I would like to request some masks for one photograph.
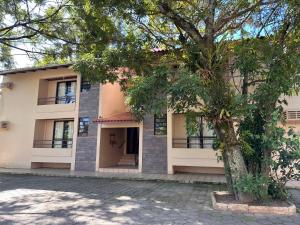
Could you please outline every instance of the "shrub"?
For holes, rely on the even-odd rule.
[[[259,176],[255,176],[251,174],[247,174],[249,175],[242,177],[237,181],[236,186],[236,187],[239,191],[247,193],[251,195],[252,195],[254,200],[266,200],[268,197],[268,192],[266,187],[268,186],[270,182],[269,178]]]

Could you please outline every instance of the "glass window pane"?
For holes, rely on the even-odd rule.
[[[57,89],[57,94],[56,98],[57,96],[56,102],[57,104],[61,104],[65,103],[65,96],[66,90],[67,86],[66,88],[66,83],[64,82],[60,82],[59,84],[58,82]]]
[[[154,135],[166,135],[167,133],[167,115],[165,114],[161,116],[159,116],[155,115],[154,118]]]
[[[64,122],[60,122],[56,121],[54,125],[55,126],[54,131],[53,147],[56,148],[61,148],[62,146],[62,142],[64,131]]]
[[[81,117],[80,119],[79,117],[79,122],[78,135],[81,136],[87,136],[88,134],[89,123],[90,121],[89,117]]]

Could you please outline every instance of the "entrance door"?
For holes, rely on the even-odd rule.
[[[127,128],[127,149],[126,153],[129,154],[138,154],[139,150],[139,132],[138,128]]]

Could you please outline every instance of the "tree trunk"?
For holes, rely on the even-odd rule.
[[[237,140],[236,134],[234,130],[233,122],[226,121],[221,123],[221,125],[217,125],[215,129],[218,137],[225,146],[222,153],[224,162],[225,172],[226,179],[228,187],[228,191],[233,193],[236,199],[242,202],[249,202],[253,201],[253,197],[250,194],[239,191],[235,186],[235,185],[240,178],[245,176],[248,174],[244,159],[241,151],[241,147]]]
[[[236,145],[234,146],[229,147],[225,150],[225,154],[227,155],[228,162],[230,169],[231,173],[231,177],[233,185],[234,194],[236,199],[241,201],[242,202],[249,202],[253,201],[253,196],[249,195],[251,194],[245,193],[240,191],[234,186],[240,178],[247,175],[248,174],[244,160],[242,155],[240,145]]]
[[[231,176],[230,167],[228,162],[228,158],[226,153],[225,152],[224,150],[222,153],[222,156],[224,165],[224,169],[225,175],[227,186],[228,192],[231,194],[235,194],[234,191],[234,189]]]

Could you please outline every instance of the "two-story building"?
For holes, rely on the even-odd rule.
[[[91,84],[82,80],[81,75],[73,71],[70,64],[63,64],[10,70],[1,72],[4,78],[0,88],[0,167],[11,168],[53,168],[88,171],[132,173],[167,173],[172,174],[178,172],[224,174],[223,163],[217,160],[217,152],[212,149],[214,134],[208,127],[204,119],[199,117],[201,128],[195,137],[188,137],[186,132],[184,115],[167,112],[165,116],[146,116],[141,123],[136,120],[125,103],[125,98],[118,84]],[[300,97],[290,97],[287,112],[288,125],[297,126],[300,119]]]

